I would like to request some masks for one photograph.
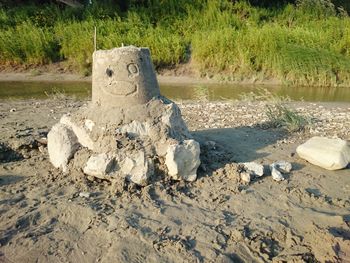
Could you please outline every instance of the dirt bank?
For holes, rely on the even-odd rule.
[[[182,183],[166,180],[143,188],[128,184],[119,192],[106,181],[88,181],[82,173],[64,175],[52,167],[48,160],[44,137],[55,122],[65,113],[74,111],[86,101],[60,100],[0,101],[0,121],[1,141],[8,146],[0,149],[12,158],[0,164],[0,262],[7,262],[318,262],[350,262],[350,170],[329,171],[310,165],[295,154],[295,147],[313,135],[336,136],[350,140],[350,104],[295,104],[296,109],[313,118],[315,123],[312,129],[301,133],[289,134],[280,129],[270,128],[266,122],[264,103],[190,103],[180,104],[184,118],[198,141],[202,142],[203,162],[199,172],[199,179],[193,183]],[[240,183],[233,162],[256,161],[267,165],[281,159],[291,162],[294,168],[285,181],[277,183],[268,175],[247,185]],[[88,192],[91,197],[80,196],[81,192]]]
[[[91,76],[84,76],[80,74],[74,73],[74,71],[65,70],[61,70],[62,66],[53,64],[55,65],[51,65],[26,69],[0,68],[0,81],[45,81],[43,82],[52,81],[82,81],[91,82]],[[250,85],[254,84],[261,85],[282,85],[282,82],[275,79],[268,79],[260,80],[256,78],[239,80],[235,81],[230,81],[222,77],[209,78],[207,77],[200,77],[198,73],[194,73],[190,66],[186,65],[182,65],[174,69],[164,69],[158,72],[157,77],[158,81],[162,84],[175,84],[180,85],[189,84],[212,84],[227,83],[245,85]]]

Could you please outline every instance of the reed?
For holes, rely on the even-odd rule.
[[[149,0],[148,5],[139,6],[133,1],[126,12],[100,5],[95,5],[80,12],[69,8],[61,9],[54,5],[49,5],[39,8],[34,6],[20,7],[9,9],[0,8],[0,64],[44,64],[60,60],[86,75],[91,72],[91,56],[94,49],[94,28],[97,27],[97,49],[106,49],[126,45],[148,46],[151,50],[153,60],[157,68],[163,68],[191,61],[193,67],[203,75],[218,76],[233,79],[253,78],[257,79],[276,78],[290,84],[328,86],[349,85],[350,75],[350,20],[345,10],[339,8],[339,0],[336,5],[328,0],[298,0],[295,5],[290,4],[277,8],[264,8],[250,5],[245,1],[212,0],[202,1],[196,0],[192,1],[180,0],[153,1]]]

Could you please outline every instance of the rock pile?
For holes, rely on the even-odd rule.
[[[157,175],[156,170],[160,170],[175,180],[183,180],[192,181],[196,179],[197,168],[200,164],[200,148],[199,143],[193,140],[182,118],[180,110],[176,104],[161,96],[148,49],[130,46],[94,52],[93,59],[92,103],[72,114],[62,116],[59,123],[53,126],[48,135],[48,148],[51,164],[67,173],[72,169],[81,169],[86,175],[111,180],[125,178],[139,185],[146,185]]]
[[[285,180],[283,174],[287,174],[291,172],[292,170],[292,164],[288,162],[281,160],[282,161],[277,161],[268,166],[269,167],[264,168],[264,165],[254,162],[250,162],[240,163],[238,167],[238,171],[242,182],[248,184],[250,183],[252,179],[266,175],[271,174],[273,180],[277,181],[277,182]]]

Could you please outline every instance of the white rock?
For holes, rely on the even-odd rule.
[[[241,172],[240,175],[241,181],[245,183],[249,184],[251,180],[251,174],[248,172]]]
[[[150,128],[148,123],[143,123],[135,120],[130,123],[125,125],[117,129],[117,132],[122,133],[126,133],[131,136],[134,137],[147,136],[148,134],[149,128]]]
[[[281,160],[283,161],[278,161],[273,163],[272,165],[276,168],[282,173],[287,173],[291,172],[292,168],[292,164],[286,161],[285,161]]]
[[[67,115],[63,115],[60,120],[60,123],[64,124],[71,128],[75,134],[78,139],[79,143],[83,146],[89,148],[87,149],[93,150],[94,146],[94,144],[92,140],[88,134],[88,130],[83,127],[81,127],[72,121],[70,117]]]
[[[146,157],[145,153],[143,151],[139,151],[138,153],[131,156],[126,157],[121,165],[121,170],[124,175],[130,180],[136,184],[143,186],[147,184],[149,179],[154,173],[154,165],[152,159]]]
[[[317,136],[310,139],[302,145],[298,146],[296,150],[299,156],[304,159],[313,164],[329,170],[335,170],[345,168],[349,164],[350,160],[350,143],[344,140],[338,139],[331,139]]]
[[[91,194],[88,192],[81,192],[80,191],[79,196],[85,198],[89,198]]]
[[[281,181],[285,180],[285,179],[280,171],[273,165],[269,166],[271,167],[271,173],[273,180],[277,181]]]
[[[86,129],[87,129],[91,132],[93,128],[95,125],[95,124],[92,120],[86,119],[84,123]]]
[[[241,164],[245,167],[245,169],[250,171],[254,173],[254,175],[255,175],[259,177],[260,177],[264,175],[264,166],[261,164],[260,164],[253,162],[246,162]]]
[[[72,129],[65,125],[60,123],[54,125],[48,134],[48,151],[51,163],[57,168],[62,168],[63,171],[66,172],[68,162],[73,155],[75,153],[79,146],[78,140]]]
[[[111,171],[113,167],[114,159],[106,154],[107,153],[104,153],[96,155],[90,157],[85,166],[83,170],[85,174],[101,178],[105,178],[106,175]]]
[[[167,166],[169,175],[175,180],[179,180],[194,181],[197,177],[197,170],[200,164],[200,148],[199,143],[194,140],[186,140],[179,144],[170,145],[167,151],[165,162],[166,166]]]

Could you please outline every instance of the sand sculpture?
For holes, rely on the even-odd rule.
[[[53,126],[48,135],[48,148],[51,164],[67,173],[74,169],[80,169],[87,175],[104,179],[116,180],[125,178],[139,185],[146,185],[162,174],[177,180],[183,180],[192,181],[196,179],[198,168],[200,164],[200,146],[191,136],[181,116],[181,112],[176,104],[161,96],[158,84],[148,49],[130,46],[108,50],[95,51],[93,55],[92,100],[87,106],[80,108],[77,112],[62,116],[59,123]]]

